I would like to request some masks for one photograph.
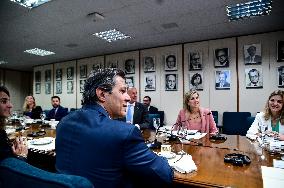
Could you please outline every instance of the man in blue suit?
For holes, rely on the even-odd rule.
[[[51,102],[53,107],[54,108],[50,110],[47,115],[47,120],[54,119],[57,121],[59,121],[65,116],[68,114],[68,109],[61,106],[60,103],[60,97],[56,96],[52,96],[51,98]]]
[[[125,76],[123,71],[115,69],[108,68],[106,69],[101,69],[91,73],[85,84],[83,93],[82,108],[69,115],[60,122],[57,127],[56,150],[56,169],[61,173],[71,174],[83,176],[87,178],[93,183],[95,188],[107,188],[143,186],[145,187],[154,186],[159,187],[172,182],[173,176],[173,172],[168,163],[165,159],[158,156],[147,147],[138,128],[122,121],[114,120],[122,117],[126,115],[127,102],[130,100],[125,83]]]

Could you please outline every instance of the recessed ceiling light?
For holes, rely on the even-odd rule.
[[[0,60],[0,64],[7,64],[9,62],[2,60]]]
[[[106,31],[102,32],[92,34],[94,35],[109,42],[111,42],[124,39],[131,38],[131,37],[123,33],[118,30],[114,29]]]
[[[31,9],[43,4],[48,2],[52,0],[9,0],[16,3],[27,8],[30,8]]]
[[[43,56],[52,55],[56,53],[50,51],[44,50],[38,48],[34,48],[34,49],[25,50],[24,52],[40,56]]]
[[[227,14],[229,18],[229,21],[234,21],[247,18],[261,16],[265,15],[269,15],[271,11],[272,7],[272,0],[253,0],[255,1],[251,1],[244,3],[240,3],[235,5],[227,6],[226,7]]]

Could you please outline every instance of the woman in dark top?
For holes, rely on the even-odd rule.
[[[6,158],[11,157],[17,157],[23,159],[27,158],[28,151],[27,147],[23,138],[19,137],[17,137],[13,143],[11,143],[4,129],[5,121],[5,117],[6,119],[9,115],[10,117],[12,105],[10,101],[10,97],[9,92],[6,87],[2,86],[0,86],[0,161]]]
[[[25,101],[23,107],[23,114],[26,116],[28,116],[33,119],[40,119],[40,115],[42,112],[42,108],[40,106],[36,106],[35,100],[33,96],[27,96],[25,99]]]

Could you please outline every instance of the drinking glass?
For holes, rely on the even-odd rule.
[[[45,112],[42,112],[40,115],[41,120],[42,122],[42,126],[44,123],[44,119],[45,121],[46,116]]]
[[[267,131],[268,127],[266,124],[262,124],[260,125],[259,126],[260,131],[261,133],[261,141],[262,141],[261,145],[260,145],[262,149],[262,153],[261,158],[263,161],[265,159],[264,152],[265,142],[264,144],[265,140],[264,140],[266,133],[265,132]]]
[[[178,133],[178,137],[181,143],[182,148],[180,149],[182,150],[177,153],[180,154],[182,155],[186,153],[183,149],[183,141],[186,137],[187,133],[187,131],[186,127],[185,127],[181,125],[179,130]]]

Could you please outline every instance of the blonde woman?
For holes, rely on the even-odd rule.
[[[177,120],[174,126],[174,130],[178,130],[181,126],[187,128],[185,129],[193,130],[197,130],[202,133],[206,133],[215,134],[218,132],[213,116],[210,110],[200,107],[200,101],[199,94],[196,90],[192,90],[188,92],[187,92],[184,97],[184,108],[180,111],[178,115]]]
[[[29,117],[33,119],[40,119],[40,115],[42,112],[42,108],[40,106],[36,106],[35,100],[33,96],[30,95],[25,98],[25,101],[23,105],[23,113],[24,115]]]
[[[260,133],[260,128],[263,124],[267,126],[267,131],[272,133],[281,140],[284,140],[284,109],[283,104],[284,96],[284,92],[280,90],[275,90],[277,91],[272,92],[268,98],[266,102],[265,108],[263,112],[257,113],[255,119],[247,133],[247,135],[258,134]]]

